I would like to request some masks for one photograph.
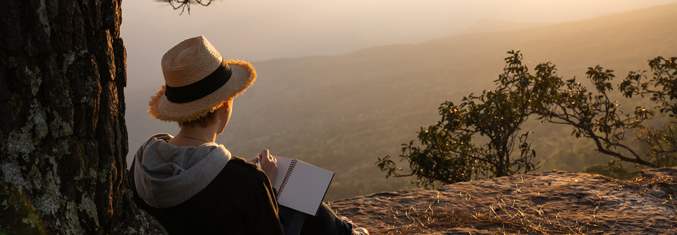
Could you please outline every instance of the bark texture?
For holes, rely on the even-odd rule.
[[[126,84],[126,52],[120,35],[121,13],[121,0],[2,0],[0,4],[0,140],[0,234],[134,234],[163,233],[162,228],[149,216],[138,209],[131,199],[125,157],[128,151],[125,121],[124,88]]]

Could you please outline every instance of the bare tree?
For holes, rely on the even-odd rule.
[[[203,6],[209,6],[212,2],[212,0],[155,0],[159,2],[169,3],[175,11],[176,10],[181,9],[181,13],[179,14],[183,14],[186,9],[189,15],[190,13],[190,7],[191,3],[196,3]]]

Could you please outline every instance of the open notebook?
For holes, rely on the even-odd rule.
[[[276,156],[278,167],[278,175],[276,184],[274,187],[277,191],[278,203],[282,205],[302,212],[314,216],[325,196],[334,175],[333,172],[320,168],[296,159],[292,159],[278,156]]]

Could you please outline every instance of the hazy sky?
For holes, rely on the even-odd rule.
[[[123,0],[123,23],[121,29],[128,55],[128,90],[147,86],[148,82],[157,87],[162,83],[159,61],[163,53],[181,40],[201,34],[206,36],[225,57],[255,61],[275,58],[344,53],[367,47],[401,43],[414,43],[448,36],[467,28],[481,20],[492,19],[523,23],[555,23],[586,19],[641,8],[677,2],[677,0],[515,0],[456,1],[452,0],[343,0],[338,1],[320,0],[246,0],[216,0],[207,8],[193,3],[190,16],[186,11],[182,16],[167,4],[151,0]]]

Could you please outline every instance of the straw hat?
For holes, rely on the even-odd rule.
[[[248,62],[236,60],[225,60],[206,38],[202,36],[186,39],[169,50],[162,57],[161,64],[165,82],[155,96],[151,96],[149,114],[159,120],[183,122],[195,120],[223,106],[225,102],[244,92],[246,88],[252,85],[256,78],[256,73],[252,65]]]

